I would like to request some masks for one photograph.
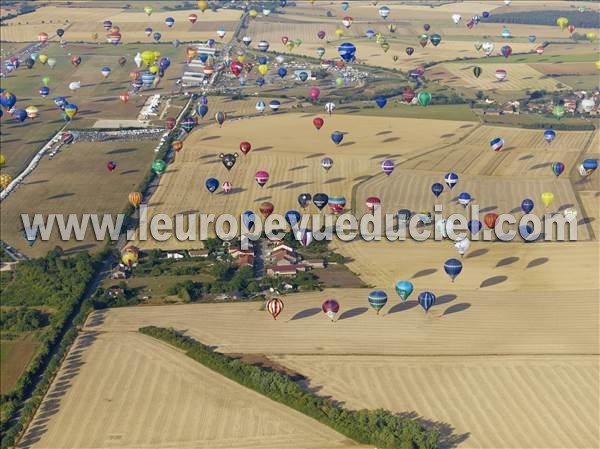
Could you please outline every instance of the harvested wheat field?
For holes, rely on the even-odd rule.
[[[2,203],[1,214],[2,239],[31,257],[40,257],[59,244],[67,253],[84,250],[92,250],[102,246],[105,242],[95,240],[91,227],[87,230],[84,240],[78,241],[73,235],[69,241],[62,241],[55,226],[49,241],[37,240],[30,248],[24,238],[21,214],[41,214],[45,217],[49,214],[66,214],[65,222],[69,214],[99,214],[118,214],[127,206],[127,193],[135,190],[145,175],[145,171],[154,157],[152,140],[144,141],[110,142],[78,142],[62,147],[61,151],[51,159],[44,157],[34,172]],[[117,169],[113,172],[107,171],[106,163],[111,160],[117,162]]]
[[[18,448],[112,448],[116,447],[173,448],[181,449],[194,448],[287,448],[314,449],[358,447],[341,435],[313,420],[219,375],[165,344],[135,333],[104,333],[86,332],[79,337],[54,381],[47,396]]]
[[[94,8],[58,6],[45,6],[23,17],[17,17],[6,21],[7,25],[2,32],[2,41],[21,42],[37,41],[37,34],[43,31],[49,35],[50,39],[59,40],[54,31],[60,27],[65,29],[64,39],[68,41],[95,41],[106,42],[104,37],[107,32],[103,27],[103,21],[109,19],[119,28],[122,35],[121,42],[146,42],[150,45],[154,43],[152,36],[148,37],[144,32],[145,27],[151,27],[154,32],[160,32],[164,41],[178,39],[182,41],[196,41],[216,37],[215,30],[220,27],[230,32],[236,27],[242,11],[221,9],[217,12],[207,11],[202,15],[198,10],[198,21],[192,25],[187,18],[192,11],[188,10],[175,11],[155,11],[149,17],[143,10],[145,4],[137,3],[135,8],[131,10],[116,8]],[[173,17],[176,23],[171,29],[163,21],[168,17]],[[97,33],[98,37],[94,38],[93,33]]]
[[[156,213],[164,213],[168,215],[198,213],[230,213],[238,215],[249,209],[257,211],[261,202],[268,201],[274,203],[276,214],[298,208],[297,197],[301,192],[326,192],[332,195],[343,195],[350,199],[353,185],[381,171],[380,164],[383,159],[390,158],[400,161],[436,147],[442,142],[453,143],[477,125],[473,123],[437,120],[434,132],[427,122],[413,119],[335,115],[325,117],[325,126],[317,132],[311,122],[314,115],[290,113],[226,122],[222,128],[212,125],[194,131],[185,141],[183,149],[161,177],[159,186],[148,205],[148,220]],[[158,247],[163,249],[199,246],[198,242],[178,242],[174,238],[166,242],[140,241],[139,246],[144,249]],[[210,176],[222,181],[230,181],[233,185],[232,191],[226,194],[221,190],[211,195],[203,185]],[[236,165],[229,173],[220,162],[219,153],[240,153]],[[255,172],[266,168],[270,175],[269,182],[261,189],[254,179]],[[327,138],[335,129],[346,133],[344,140],[338,147]],[[239,152],[239,143],[244,140],[249,141],[253,148],[245,157]],[[327,173],[321,166],[321,159],[327,156],[334,160],[334,166]],[[287,137],[299,133],[306,137],[300,140]]]

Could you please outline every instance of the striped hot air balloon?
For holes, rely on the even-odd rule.
[[[444,180],[447,186],[451,189],[458,183],[459,178],[457,174],[452,172],[445,174]]]
[[[449,275],[453,283],[455,278],[459,275],[462,270],[463,266],[461,262],[457,259],[453,258],[447,260],[444,264],[444,268],[445,272]]]
[[[284,307],[284,304],[282,300],[278,298],[273,298],[269,300],[268,300],[266,304],[266,309],[269,314],[276,320],[278,315],[280,314]]]
[[[418,301],[422,308],[427,312],[434,304],[436,300],[436,295],[431,292],[421,292],[418,297]]]
[[[395,167],[395,165],[393,161],[391,160],[384,160],[381,165],[381,168],[384,173],[388,176],[392,173]]]
[[[373,309],[375,309],[376,313],[379,314],[379,311],[386,305],[388,297],[386,293],[380,290],[376,290],[369,293],[368,298],[369,303]]]
[[[130,192],[128,196],[128,200],[131,205],[135,208],[138,208],[140,204],[141,204],[143,200],[143,196],[141,192]]]
[[[502,138],[498,137],[497,137],[490,141],[490,147],[493,151],[497,152],[501,151],[504,145],[504,142]]]

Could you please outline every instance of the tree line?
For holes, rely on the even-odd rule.
[[[556,20],[560,17],[564,17],[569,20],[569,24],[579,28],[598,28],[600,25],[600,13],[592,11],[581,12],[577,10],[538,10],[534,11],[523,11],[493,14],[488,18],[484,22],[507,24],[505,23],[523,24],[540,25],[557,26]]]
[[[380,448],[393,449],[433,449],[437,447],[439,436],[437,430],[429,430],[415,420],[401,417],[387,410],[350,410],[335,404],[332,400],[323,398],[304,390],[288,376],[274,371],[265,371],[259,367],[247,364],[212,350],[203,344],[172,329],[149,326],[138,329],[141,333],[161,340],[184,351],[187,356],[218,373],[269,398],[313,418],[361,444],[370,444]]]

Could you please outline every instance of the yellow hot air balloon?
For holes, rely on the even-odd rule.
[[[157,74],[159,70],[159,67],[155,64],[149,67],[149,72],[153,74]]]
[[[586,37],[590,43],[595,41],[597,36],[595,32],[589,32],[587,34],[586,32]]]
[[[255,18],[258,14],[256,10],[253,9],[248,12],[250,13],[248,13],[251,18]]]
[[[342,37],[344,33],[342,29],[341,28],[337,28],[339,29],[336,29],[335,34],[338,39]]]
[[[131,192],[128,196],[129,203],[135,208],[138,208],[141,203],[143,199],[143,197],[142,193],[138,192]]]
[[[134,246],[127,246],[123,251],[121,255],[121,260],[123,264],[130,267],[135,264],[136,264],[139,259],[139,249]]]
[[[561,30],[564,30],[568,24],[569,20],[565,17],[559,17],[556,21],[557,25],[559,26]]]
[[[146,50],[141,53],[142,62],[147,66],[150,66],[155,60],[155,53],[152,51]]]
[[[384,51],[384,53],[387,53],[388,49],[389,51],[390,45],[388,42],[383,42],[381,45],[381,46]]]
[[[294,49],[295,45],[296,44],[292,41],[288,41],[286,45],[286,47],[290,52]]]
[[[2,174],[1,176],[0,174],[0,186],[2,190],[5,190],[12,181],[12,177],[10,175],[6,174]]]
[[[38,61],[43,64],[47,64],[46,63],[48,60],[48,56],[45,54],[40,54],[38,57]]]
[[[595,64],[597,69],[600,70],[600,60],[597,60]]]
[[[542,203],[543,203],[545,207],[548,207],[553,203],[554,199],[554,194],[551,192],[545,192],[541,194]]]
[[[0,154],[0,167],[3,167],[6,163],[6,159],[4,155],[2,154]]]
[[[198,7],[199,9],[202,13],[209,8],[208,2],[205,0],[199,0],[198,3]]]
[[[246,60],[246,55],[238,55],[237,58],[238,61],[243,64]]]
[[[27,114],[27,117],[32,119],[38,117],[39,115],[39,111],[37,107],[32,105],[26,107],[25,110]]]
[[[146,6],[144,7],[144,11],[149,17],[152,14],[153,10],[154,9],[150,6]]]
[[[258,72],[262,75],[264,76],[265,75],[268,73],[269,68],[267,64],[260,64],[258,67]]]

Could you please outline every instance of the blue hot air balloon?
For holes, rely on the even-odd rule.
[[[196,107],[196,111],[201,118],[204,118],[208,112],[209,109],[207,105],[205,104],[201,104]]]
[[[418,297],[418,301],[422,308],[427,312],[434,304],[436,300],[436,295],[431,292],[421,292]]]
[[[379,311],[384,307],[387,302],[388,296],[384,291],[376,290],[378,291],[373,291],[369,293],[368,298],[369,303],[373,309],[375,309],[377,314],[379,314]]]
[[[537,39],[536,35],[529,35],[528,38],[528,40],[530,43],[534,43],[536,40]]]
[[[490,147],[493,151],[497,152],[501,151],[504,145],[504,142],[502,138],[498,137],[497,137],[490,141]]]
[[[372,39],[375,35],[376,34],[374,30],[370,29],[365,32],[365,36],[370,39]]]
[[[259,65],[263,65],[268,63],[268,58],[265,56],[259,56],[258,59],[258,63]]]
[[[413,291],[414,288],[412,283],[408,281],[398,281],[396,284],[395,288],[397,293],[401,298],[405,302]]]
[[[46,86],[44,86],[39,89],[39,93],[43,98],[47,97],[50,92],[50,89]]]
[[[153,35],[153,39],[158,42],[161,38],[161,33],[157,32],[156,31]]]
[[[459,204],[466,208],[470,203],[472,199],[471,195],[467,192],[463,192],[459,194],[458,199]]]
[[[445,175],[444,180],[447,186],[451,189],[458,183],[459,178],[457,174],[452,172],[450,172]]]
[[[487,11],[483,11],[482,16],[484,18],[488,18],[490,17],[490,13]]]
[[[552,162],[551,168],[556,177],[560,176],[563,172],[565,168],[565,167],[564,163],[560,162],[554,162],[553,164]]]
[[[437,182],[433,184],[432,184],[431,188],[432,192],[435,196],[437,198],[440,196],[444,189],[443,185],[441,183],[437,183]]]
[[[527,198],[523,200],[521,204],[521,209],[527,214],[528,214],[532,211],[534,207],[534,203],[532,199]]]
[[[331,134],[331,140],[337,145],[339,145],[342,141],[344,137],[344,135],[342,132],[336,131]]]
[[[210,178],[206,180],[205,185],[207,189],[210,193],[214,193],[216,191],[220,184],[219,180],[218,180],[214,178]]]
[[[16,109],[18,110],[14,110],[12,114],[14,118],[15,118],[20,122],[22,122],[26,120],[27,118],[27,112],[23,109]]]
[[[159,67],[163,70],[165,70],[170,66],[171,62],[169,58],[167,57],[161,57],[159,61]]]
[[[481,221],[477,220],[470,220],[467,225],[469,230],[470,231],[472,236],[476,235],[483,227]]]
[[[253,228],[254,226],[255,221],[256,217],[253,211],[245,211],[242,215],[242,222],[245,228],[249,230]]]
[[[256,79],[256,84],[260,87],[262,87],[265,83],[265,79],[262,77],[260,77]]]
[[[169,28],[173,26],[175,22],[175,19],[172,17],[168,17],[165,19],[165,23]]]
[[[273,100],[269,102],[269,107],[273,112],[277,112],[280,109],[281,103],[279,100]]]
[[[378,107],[381,108],[385,107],[387,103],[387,99],[386,97],[381,95],[382,96],[377,96],[375,99],[375,101]]]
[[[0,105],[9,110],[15,105],[17,100],[15,95],[7,91],[3,91],[0,95]]]
[[[338,51],[340,56],[345,62],[349,62],[353,60],[355,56],[356,51],[356,47],[351,43],[345,42],[347,43],[343,43],[338,47]]]
[[[459,275],[462,270],[463,267],[461,262],[457,259],[453,258],[447,260],[444,264],[444,268],[445,272],[449,275],[453,283],[455,278]]]
[[[554,130],[550,129],[544,131],[544,135],[543,136],[545,140],[549,143],[551,143],[556,137],[556,133]]]
[[[206,63],[208,59],[209,55],[210,54],[206,53],[203,52],[198,55],[199,58],[202,63]]]
[[[68,102],[66,98],[62,96],[57,96],[59,97],[55,97],[53,100],[56,105],[57,106],[62,109]]]
[[[208,105],[208,98],[206,96],[202,95],[199,99],[199,104],[206,105]]]
[[[285,213],[285,217],[286,221],[289,225],[293,227],[294,225],[299,224],[301,219],[301,215],[299,211],[295,210],[290,210]]]
[[[287,74],[287,69],[284,67],[280,67],[278,70],[278,75],[281,77],[279,78],[284,78]]]
[[[347,11],[349,7],[349,2],[345,1],[341,3],[341,8],[345,11]]]

